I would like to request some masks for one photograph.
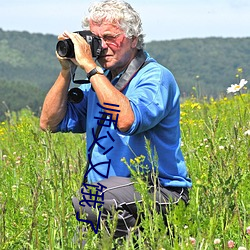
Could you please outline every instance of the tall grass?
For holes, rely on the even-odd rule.
[[[144,203],[139,205],[139,209],[144,215],[141,222],[141,227],[135,228],[126,240],[115,240],[101,227],[97,236],[91,229],[87,234],[87,249],[142,249],[228,249],[228,240],[234,241],[235,249],[241,246],[250,249],[250,235],[245,231],[250,224],[250,134],[250,114],[249,110],[250,94],[216,100],[206,100],[198,101],[194,98],[185,101],[181,106],[181,123],[183,144],[182,148],[194,186],[190,191],[191,203],[186,207],[181,204],[172,208],[167,216],[168,226],[164,224],[162,215],[155,213],[154,204],[148,195],[146,184],[142,180],[137,188],[143,195]],[[38,125],[38,118],[34,116],[30,110],[24,110],[18,114],[10,113],[6,114],[6,120],[0,124],[0,249],[80,249],[80,245],[74,239],[78,222],[75,217],[71,202],[71,198],[79,188],[85,164],[85,144],[84,135],[76,134],[53,134],[41,132]],[[127,164],[134,166],[143,165],[143,158],[139,157]],[[112,235],[115,226],[116,220],[109,221]],[[134,173],[134,177],[141,181],[141,177]]]

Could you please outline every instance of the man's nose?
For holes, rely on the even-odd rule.
[[[104,49],[108,48],[108,46],[104,39],[102,38],[101,37],[102,45],[103,50]]]

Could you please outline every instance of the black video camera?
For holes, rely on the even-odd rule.
[[[97,58],[100,54],[102,50],[102,44],[101,39],[94,35],[91,31],[87,30],[83,30],[85,31],[79,31],[73,32],[80,34],[87,42],[90,45],[92,54],[93,57]],[[74,45],[71,40],[72,39],[66,39],[64,40],[59,40],[56,46],[56,50],[59,56],[64,57],[71,58],[75,58]]]

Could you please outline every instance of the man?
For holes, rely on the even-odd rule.
[[[64,132],[87,133],[87,148],[86,157],[89,163],[86,175],[87,183],[94,187],[99,185],[103,200],[102,213],[99,219],[89,206],[81,206],[82,202],[76,198],[72,199],[78,220],[84,212],[89,223],[96,224],[108,214],[112,215],[113,209],[120,210],[115,237],[125,236],[135,224],[137,219],[136,201],[141,201],[140,194],[135,190],[129,167],[120,160],[124,159],[128,163],[137,156],[144,155],[145,159],[143,163],[151,173],[153,169],[158,171],[157,204],[164,212],[166,206],[172,202],[176,203],[181,200],[188,204],[188,190],[191,186],[191,181],[187,176],[187,171],[180,147],[181,147],[179,117],[180,119],[179,90],[175,80],[170,71],[158,63],[143,50],[143,38],[141,22],[139,15],[128,3],[115,0],[106,0],[92,5],[87,16],[84,21],[84,27],[90,30],[93,34],[101,39],[102,45],[101,55],[97,59],[102,69],[98,66],[94,59],[89,45],[82,36],[76,33],[65,32],[59,39],[61,40],[69,38],[74,43],[75,58],[64,58],[57,56],[62,67],[58,77],[45,99],[40,120],[40,125],[43,130],[49,129],[53,132]],[[79,86],[83,92],[83,98],[78,104],[68,100],[68,92],[74,65],[86,72],[90,83]],[[151,152],[157,152],[157,164],[152,167],[146,147],[146,140],[150,142]],[[84,182],[80,193],[86,194],[88,187]],[[109,113],[106,118],[99,117],[104,113]],[[105,124],[100,124],[102,119]],[[145,177],[151,174],[145,173]]]

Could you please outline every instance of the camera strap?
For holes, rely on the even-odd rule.
[[[145,55],[143,50],[138,50],[138,52],[136,56],[131,62],[128,67],[122,75],[115,86],[118,90],[122,91],[129,83],[134,76],[140,69],[146,61],[146,55]],[[74,84],[90,84],[90,81],[87,79],[76,80],[75,77],[77,66],[74,65],[71,69],[70,74],[71,72],[71,78]]]
[[[147,65],[150,61],[146,61],[146,56],[143,50],[139,50],[136,56],[131,62],[125,71],[121,76],[115,86],[115,88],[119,90],[121,92],[126,88],[132,79],[140,69]],[[99,121],[99,123],[96,129],[95,134],[95,138],[98,138],[104,123],[107,116],[107,114],[103,114]],[[87,178],[86,174],[88,170],[89,166],[89,161],[88,159],[85,167],[85,171],[82,182],[81,186],[87,182]],[[89,155],[92,156],[92,154],[93,146]],[[88,83],[90,83],[89,80]]]
[[[146,56],[143,50],[139,50],[136,56],[131,62],[125,71],[121,76],[115,86],[118,90],[122,92],[128,85],[133,78],[140,69],[145,66],[150,62],[146,61]]]

